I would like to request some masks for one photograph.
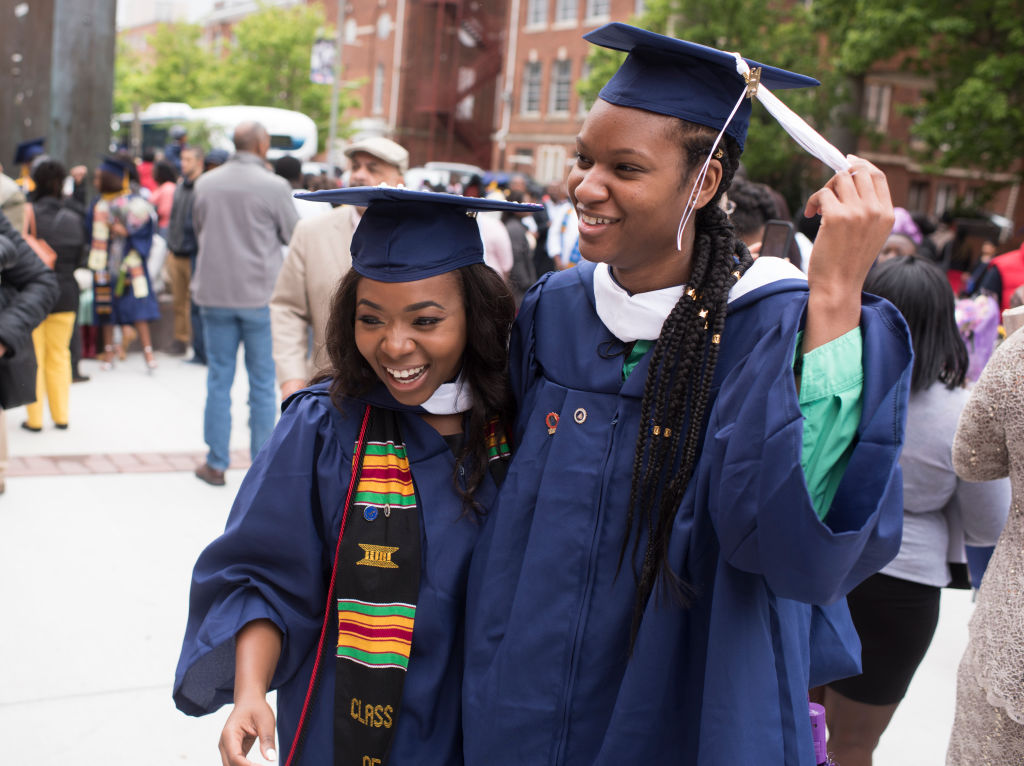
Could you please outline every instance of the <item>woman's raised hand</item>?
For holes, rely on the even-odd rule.
[[[859,325],[862,287],[867,274],[891,230],[894,222],[894,212],[887,181],[881,170],[865,160],[849,154],[851,169],[837,174],[809,198],[803,214],[809,217],[821,213],[821,224],[812,251],[808,273],[810,293],[804,343],[805,352],[839,337]]]

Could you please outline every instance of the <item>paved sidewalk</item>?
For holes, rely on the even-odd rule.
[[[232,469],[227,472],[227,487],[212,488],[190,474],[203,457],[202,414],[205,398],[205,369],[162,355],[157,372],[148,376],[138,353],[112,371],[102,373],[93,362],[82,363],[92,380],[72,387],[70,429],[58,432],[48,421],[41,434],[22,430],[23,408],[6,413],[12,465],[0,506],[0,736],[8,763],[56,766],[71,763],[101,766],[169,766],[220,763],[215,746],[228,710],[198,720],[176,712],[169,695],[186,616],[190,571],[199,552],[221,530],[248,463],[247,389],[241,364],[233,393]],[[953,717],[956,667],[966,642],[966,624],[972,608],[969,592],[945,590],[936,638],[876,754],[875,766],[935,766],[942,763]]]

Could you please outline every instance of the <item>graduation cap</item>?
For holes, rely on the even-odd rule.
[[[102,156],[99,164],[98,169],[111,175],[119,179],[123,179],[128,172],[127,168],[122,160],[116,157],[110,156]]]
[[[449,272],[465,266],[483,262],[484,249],[475,215],[481,211],[501,211],[532,212],[543,208],[537,205],[381,186],[334,189],[296,194],[296,198],[367,207],[352,237],[351,249],[353,269],[362,276],[382,282],[410,282]]]
[[[737,55],[620,23],[611,23],[585,34],[584,39],[599,46],[627,52],[627,59],[600,92],[599,98],[613,104],[668,115],[727,132],[743,149],[751,112],[750,98],[744,99],[735,115],[731,113],[739,97],[747,93],[748,80],[737,71]],[[750,59],[742,59],[751,71],[759,71],[758,83],[771,88],[800,88],[820,85],[814,78],[769,66]]]
[[[15,165],[24,165],[30,163],[36,157],[44,153],[45,136],[19,143],[16,147],[14,161]]]

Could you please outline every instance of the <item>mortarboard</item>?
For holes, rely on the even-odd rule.
[[[599,98],[615,105],[635,108],[675,117],[727,132],[743,149],[751,112],[750,99],[744,99],[733,117],[729,119],[738,99],[747,89],[747,82],[737,70],[737,58],[734,54],[616,22],[602,26],[584,35],[584,39],[599,46],[627,52],[626,60],[599,93]],[[751,70],[760,70],[760,83],[770,88],[796,88],[820,85],[814,78],[743,59]]]
[[[30,163],[36,157],[44,153],[45,136],[19,143],[16,147],[14,162],[15,165],[22,165]]]
[[[227,162],[230,156],[226,150],[222,149],[212,149],[204,156],[204,164],[217,165],[222,165]]]
[[[528,204],[382,186],[324,190],[294,195],[298,198],[367,207],[353,235],[351,249],[353,269],[362,276],[382,282],[406,282],[424,279],[483,261],[484,251],[475,213],[482,211],[507,210],[522,212],[541,210],[541,205]]]
[[[98,169],[114,176],[119,179],[123,179],[128,171],[125,165],[120,159],[110,156],[102,156],[99,164]]]

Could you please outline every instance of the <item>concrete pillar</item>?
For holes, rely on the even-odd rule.
[[[0,6],[0,142],[0,160],[9,174],[19,172],[12,165],[14,149],[19,142],[46,135],[46,153],[69,165],[84,163],[94,168],[97,155],[109,147],[116,33],[116,0],[5,0]]]

